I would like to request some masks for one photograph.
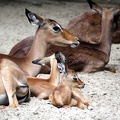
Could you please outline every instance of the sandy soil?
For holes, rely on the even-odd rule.
[[[89,99],[94,107],[94,111],[89,111],[86,109],[84,110],[74,107],[66,109],[64,108],[59,108],[59,109],[51,105],[50,105],[48,100],[39,100],[33,97],[29,103],[25,103],[21,104],[18,108],[14,109],[9,109],[1,110],[0,113],[0,119],[3,120],[78,120],[76,119],[83,120],[119,120],[120,114],[120,108],[119,110],[120,102],[120,49],[120,45],[118,44],[113,44],[112,47],[111,56],[110,60],[109,65],[112,65],[116,67],[117,71],[116,73],[113,73],[105,71],[89,74],[85,73],[78,73],[79,77],[84,81],[86,85],[84,89],[81,90],[85,97]],[[58,22],[63,26],[65,26],[68,22],[71,19],[75,16],[86,11],[90,11],[89,7],[87,3],[76,3],[72,2],[68,3],[64,2],[59,3],[55,2],[51,3],[42,3],[41,5],[37,6],[30,4],[25,3],[9,2],[1,2],[0,5],[0,53],[5,53],[7,54],[10,50],[17,42],[26,37],[35,33],[36,28],[30,25],[26,18],[25,14],[24,13],[24,9],[27,8],[32,11],[39,14],[40,15],[45,18],[50,18],[54,19]]]

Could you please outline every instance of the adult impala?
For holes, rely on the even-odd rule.
[[[100,71],[105,69],[111,71],[111,72],[115,72],[115,68],[113,67],[106,68],[106,66],[109,61],[110,54],[111,48],[112,39],[113,21],[115,16],[118,15],[119,15],[120,6],[109,8],[102,7],[94,2],[90,0],[88,0],[88,2],[90,6],[91,9],[101,14],[102,14],[102,21],[101,19],[102,25],[102,29],[100,34],[99,43],[100,44],[91,44],[83,42],[83,44],[81,41],[81,45],[79,47],[72,49],[69,46],[63,49],[62,47],[50,46],[50,47],[47,51],[46,55],[49,55],[57,51],[61,51],[66,57],[68,61],[67,62],[68,67],[75,70],[85,72],[95,72]],[[25,55],[23,51],[28,52],[23,48],[26,48],[26,44],[24,47],[20,47],[20,49],[18,50],[22,50],[20,53],[20,54],[23,53],[22,55],[24,56]],[[15,49],[16,53],[14,52],[10,55],[16,56],[18,55],[19,57],[19,51],[17,51],[14,46],[14,51]],[[33,36],[29,38],[31,39],[30,40],[34,38]],[[27,38],[27,40],[25,39],[27,42],[28,40]],[[20,44],[22,43],[21,41]],[[89,19],[88,17],[87,19]],[[19,47],[19,44],[18,45]]]
[[[51,70],[50,75],[49,77],[45,79],[46,78],[39,78],[27,76],[28,85],[29,85],[31,91],[31,95],[36,97],[40,99],[47,99],[51,93],[52,93],[56,86],[58,86],[58,85],[60,81],[60,70],[61,72],[66,71],[66,67],[64,67],[65,65],[64,66],[65,61],[65,57],[61,52],[57,52],[52,55],[48,57],[45,57],[41,59],[34,60],[33,63],[36,64],[43,65],[49,62],[50,62]],[[84,87],[84,83],[78,78],[77,73],[70,69],[67,69],[67,76],[66,74],[65,78],[63,77],[62,79],[65,79],[61,81],[64,83],[64,81],[66,85],[69,86],[70,86],[78,88],[82,88]],[[58,66],[59,64],[59,68],[58,70]],[[62,70],[61,68],[62,66]]]
[[[67,45],[71,45],[71,47],[77,47],[79,44],[78,38],[71,34],[66,30],[59,25],[56,21],[49,19],[44,19],[37,15],[33,13],[26,9],[25,12],[28,19],[30,23],[31,23],[38,26],[38,28],[35,35],[35,39],[32,45],[30,50],[26,56],[21,58],[16,58],[9,55],[1,54],[0,55],[0,59],[2,58],[6,58],[11,60],[17,64],[24,72],[27,75],[32,76],[36,76],[39,72],[41,68],[42,67],[32,64],[32,62],[30,62],[34,59],[41,58],[45,56],[46,51],[51,44],[57,45],[58,46],[62,46],[66,47]]]
[[[15,64],[15,63],[8,59],[0,59],[0,105],[9,105],[8,107],[14,108],[18,106],[20,102],[21,103],[29,100],[30,96],[30,93],[29,86],[28,86],[26,77],[24,73],[19,67],[19,66]],[[7,106],[2,106],[2,109],[6,107]],[[1,106],[0,108],[1,110]]]
[[[75,35],[79,38],[80,42],[83,42],[91,44],[99,44],[100,40],[101,31],[102,25],[101,26],[102,20],[102,15],[100,13],[96,12],[92,12],[94,11],[90,12],[86,12],[81,15],[81,14],[77,16],[71,20],[69,22],[66,27],[67,30],[71,33]],[[115,15],[114,18],[114,22],[112,34],[112,43],[120,43],[120,17],[117,15]]]

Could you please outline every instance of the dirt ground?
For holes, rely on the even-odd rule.
[[[112,45],[110,61],[108,65],[111,65],[116,67],[117,71],[116,73],[106,72],[108,71],[103,71],[95,73],[87,74],[89,73],[82,73],[78,72],[78,74],[81,80],[86,84],[85,88],[81,90],[81,91],[85,97],[89,99],[94,107],[93,111],[86,110],[88,109],[82,110],[80,109],[75,107],[67,108],[68,109],[62,108],[57,108],[51,105],[50,105],[48,100],[39,100],[33,97],[29,103],[25,103],[21,104],[18,108],[13,109],[7,108],[9,109],[1,110],[0,113],[0,120],[79,120],[120,120],[120,108],[119,110],[120,104],[120,45],[118,44],[114,44]],[[72,2],[61,2],[41,3],[40,5],[36,6],[32,4],[25,3],[11,2],[0,2],[0,53],[3,53],[8,54],[8,53],[13,46],[19,41],[24,38],[35,33],[36,27],[32,26],[28,21],[24,13],[25,8],[29,9],[29,10],[39,14],[40,15],[44,18],[50,18],[54,19],[63,26],[66,26],[69,21],[70,20],[77,15],[82,13],[86,11],[90,11],[88,4],[79,2],[80,3]]]

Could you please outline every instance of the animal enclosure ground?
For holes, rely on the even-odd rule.
[[[120,45],[118,44],[114,44],[112,45],[110,61],[108,65],[112,65],[113,66],[117,69],[117,73],[112,73],[107,71],[103,71],[95,73],[88,74],[86,73],[82,73],[78,72],[78,74],[81,80],[85,82],[86,86],[81,91],[85,97],[89,99],[94,107],[94,111],[88,111],[87,109],[83,110],[79,109],[75,107],[64,109],[66,108],[59,108],[59,109],[51,105],[50,105],[48,100],[39,100],[33,97],[29,103],[25,103],[21,104],[18,108],[1,110],[0,113],[0,119],[3,120],[78,120],[76,119],[83,120],[119,120],[120,114],[120,108],[119,110],[120,102]],[[5,53],[7,54],[14,45],[21,40],[26,37],[34,34],[37,27],[33,27],[28,21],[24,13],[25,9],[26,8],[40,15],[44,18],[50,18],[54,19],[63,26],[65,27],[69,21],[70,20],[77,15],[84,13],[82,12],[91,11],[87,3],[79,2],[61,2],[41,3],[41,4],[37,6],[30,4],[26,3],[12,2],[0,2],[0,53]],[[41,76],[46,77],[46,74]]]

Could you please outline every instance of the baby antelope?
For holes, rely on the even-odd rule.
[[[64,71],[60,82],[58,86],[57,86],[49,96],[50,103],[55,106],[59,108],[60,107],[68,108],[69,107],[75,106],[79,108],[84,109],[84,103],[87,106],[88,110],[92,110],[94,108],[91,105],[90,101],[84,98],[84,97],[77,88],[71,85],[67,85],[66,82],[67,79],[65,71]],[[62,65],[63,69],[60,70],[64,70],[64,65],[63,67]]]
[[[50,62],[51,68],[51,70],[49,78],[44,79],[42,78],[31,77],[27,77],[28,83],[31,91],[31,95],[36,97],[40,99],[47,99],[51,93],[52,93],[56,86],[58,86],[58,85],[60,81],[60,72],[57,66],[58,66],[58,63],[64,64],[66,60],[64,55],[60,52],[57,52],[52,55],[48,57],[42,58],[41,60],[39,59],[33,61],[34,64],[38,64],[43,66],[44,65],[49,62]],[[79,88],[83,88],[85,84],[79,79],[77,75],[74,71],[69,69],[67,74],[66,75],[66,80],[64,81],[63,79],[63,83],[64,82],[66,82],[66,86],[67,85]],[[66,67],[63,68],[66,69]]]
[[[55,106],[59,108],[61,107],[65,108],[69,108],[70,107],[75,106],[81,109],[85,109],[84,105],[86,105],[88,110],[93,110],[93,106],[92,108],[90,101],[85,98],[84,97],[77,88],[68,86],[61,83],[61,84],[58,85],[49,96],[50,103]]]
[[[34,88],[37,90],[40,89],[44,90],[42,92],[42,95],[48,95],[46,96],[50,98],[49,99],[51,104],[57,107],[67,107],[76,106],[82,109],[84,109],[84,105],[82,104],[85,104],[89,110],[92,110],[92,107],[90,102],[86,99],[83,96],[78,89],[79,88],[84,86],[84,83],[78,79],[77,74],[75,75],[77,76],[71,76],[74,75],[70,73],[75,73],[74,71],[66,68],[65,64],[64,64],[66,60],[64,55],[60,52],[56,52],[56,53],[50,56],[51,57],[46,57],[40,60],[39,59],[34,61],[33,62],[33,63],[41,65],[46,65],[44,64],[50,61],[51,67],[51,73],[53,72],[55,77],[56,82],[56,86],[54,83],[54,82],[51,84],[48,80],[43,83],[46,83],[46,87],[45,84],[39,85],[41,84],[35,84],[38,85],[38,89]],[[64,75],[60,77],[60,73]],[[54,68],[55,70],[52,69],[53,66],[55,66]],[[58,77],[56,76],[55,75],[58,75]],[[53,84],[55,85],[51,85]],[[70,71],[72,72],[69,72]],[[56,79],[57,78],[59,79]]]

